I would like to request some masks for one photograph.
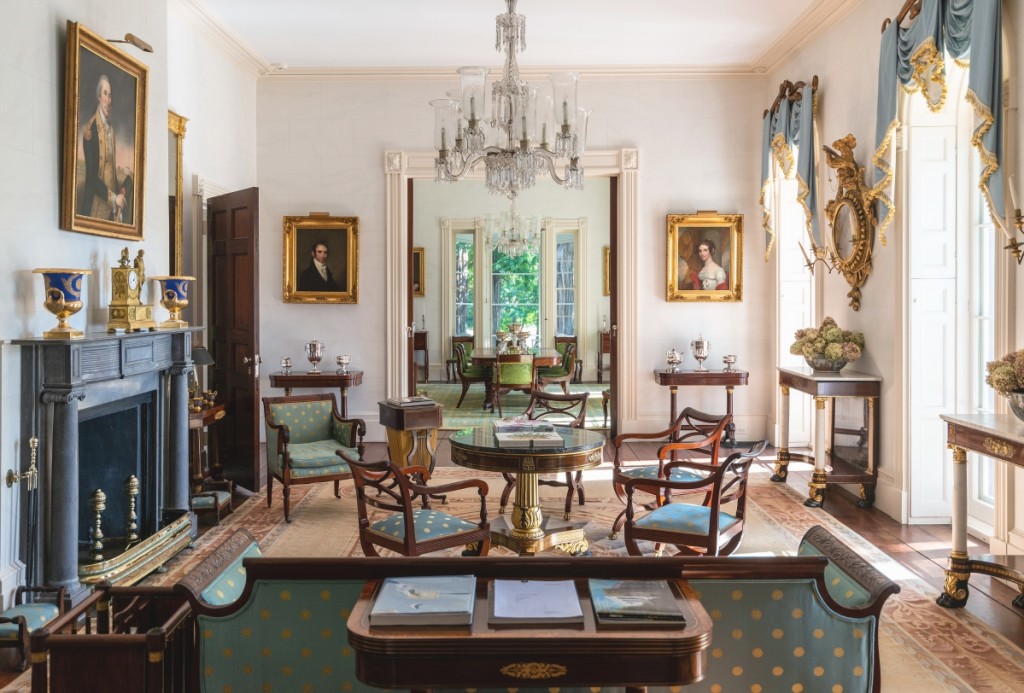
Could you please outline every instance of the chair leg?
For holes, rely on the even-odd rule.
[[[561,387],[563,391],[563,393],[567,395],[570,394],[568,384],[568,380],[562,380],[561,383]]]
[[[340,480],[335,480],[334,483],[334,493],[335,497],[340,499]]]
[[[267,492],[266,490],[267,508],[271,507],[272,503],[273,489],[273,483],[274,477],[272,472],[268,468],[267,481]]]
[[[462,391],[458,402],[456,408],[460,407],[469,389],[470,383],[466,381],[462,381]]]
[[[565,501],[564,512],[564,519],[568,521],[571,517],[573,495],[578,495],[579,505],[585,505],[585,500],[582,479],[582,471],[577,471],[575,475],[571,472],[565,472],[565,484],[568,488]]]
[[[290,487],[288,483],[283,483],[283,493],[284,513],[286,522],[289,523],[292,521],[290,517]]]
[[[506,483],[500,498],[499,510],[499,514],[504,514],[510,495],[516,484],[516,477],[511,474],[502,472],[502,475]]]

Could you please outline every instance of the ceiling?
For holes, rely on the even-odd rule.
[[[522,67],[557,67],[668,68],[696,73],[748,73],[769,71],[789,50],[836,21],[861,0],[642,0],[626,3],[621,0],[520,0],[516,11],[526,16],[527,48],[518,56]],[[502,58],[494,49],[495,17],[506,10],[502,0],[191,0],[191,4],[270,72],[452,68],[463,65],[501,66]]]

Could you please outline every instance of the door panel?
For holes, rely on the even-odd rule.
[[[251,188],[212,198],[208,201],[209,270],[210,300],[209,348],[216,363],[211,367],[213,386],[221,400],[227,404],[227,415],[209,430],[216,441],[214,449],[219,450],[225,477],[254,492],[262,488],[264,467],[259,458],[259,433],[260,411],[258,336],[258,188]]]

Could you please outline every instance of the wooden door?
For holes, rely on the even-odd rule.
[[[227,417],[209,430],[219,451],[224,477],[251,491],[258,491],[265,483],[262,477],[265,467],[259,457],[260,404],[258,339],[259,333],[258,268],[258,187],[209,198],[208,207],[210,314],[208,329],[209,349],[216,363],[211,367],[213,387],[218,391],[218,400],[227,404]]]
[[[617,302],[618,283],[617,274],[618,234],[618,190],[619,180],[617,176],[613,176],[610,181],[609,191],[610,197],[610,206],[609,245],[610,251],[609,264],[610,316],[610,342],[609,355],[610,361],[609,384],[608,390],[610,395],[609,410],[610,420],[609,437],[611,438],[618,434],[617,423],[618,395],[617,382],[618,347]]]

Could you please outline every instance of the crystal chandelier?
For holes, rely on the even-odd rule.
[[[523,253],[539,250],[540,234],[540,220],[538,216],[524,217],[517,214],[515,204],[515,194],[510,194],[511,204],[509,211],[499,215],[487,215],[486,220],[485,235],[488,245],[494,250],[499,251],[510,257],[516,257]]]
[[[434,145],[438,152],[435,162],[435,181],[458,181],[482,160],[485,168],[485,182],[489,191],[508,195],[533,187],[537,173],[547,172],[553,180],[567,188],[583,189],[584,170],[579,161],[584,152],[589,111],[577,105],[577,72],[561,72],[549,74],[550,92],[520,80],[516,52],[525,49],[525,16],[515,13],[517,0],[506,0],[507,12],[496,17],[496,51],[504,49],[505,60],[501,79],[491,85],[491,112],[489,120],[485,112],[485,90],[487,71],[484,67],[463,67],[458,69],[461,82],[459,97],[438,99],[430,102],[435,114]],[[557,169],[560,159],[565,161],[562,175]]]

